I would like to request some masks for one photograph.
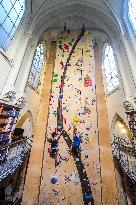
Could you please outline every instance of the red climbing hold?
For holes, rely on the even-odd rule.
[[[69,46],[66,44],[64,44],[64,49],[69,50]]]
[[[61,61],[60,63],[62,66],[63,68],[64,64],[62,61]]]

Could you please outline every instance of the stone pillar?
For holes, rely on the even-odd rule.
[[[21,68],[19,72],[16,80],[15,83],[16,99],[17,99],[21,98],[24,94],[25,93],[25,89],[26,87],[29,74],[29,71],[30,73],[32,63],[35,50],[34,42],[33,44],[31,43],[28,47],[27,49],[24,57],[25,61],[22,63]]]
[[[103,83],[102,70],[101,60],[99,51],[99,47],[97,46],[95,50],[96,73],[96,99],[97,105],[98,125],[99,146],[100,152],[100,162],[101,170],[100,168],[101,182],[102,204],[105,205],[118,205],[118,197],[116,183],[114,165],[112,153],[111,142],[109,128],[107,111],[106,104],[104,89]]]
[[[45,134],[48,117],[48,112],[50,100],[51,86],[52,78],[52,74],[54,66],[56,50],[56,46],[55,44],[51,44],[50,51],[49,59],[47,64],[47,68],[45,72],[44,71],[45,74],[43,86],[41,93],[41,99],[39,107],[39,111],[37,117],[37,121],[36,126],[34,132],[34,136],[33,140],[32,149],[30,156],[27,172],[24,189],[23,197],[22,201],[22,205],[37,205],[38,203],[38,199],[40,184],[41,173],[43,157],[45,140]]]
[[[124,45],[125,50],[128,60],[130,68],[130,71],[132,72],[132,76],[133,82],[132,82],[134,85],[136,89],[136,79],[135,68],[136,60],[135,55],[135,51],[133,47],[132,48],[132,44],[130,44],[128,36],[123,35],[121,41],[122,39],[122,42]]]
[[[135,51],[134,49],[129,42],[128,38],[127,36],[123,36],[122,39],[122,41],[124,45],[125,50],[129,65],[130,74],[125,70],[127,69],[123,69],[127,72],[125,72],[125,76],[127,76],[127,79],[131,74],[131,78],[132,80],[128,82],[127,86],[131,87],[131,92],[129,96],[126,96],[126,99],[125,104],[127,100],[133,107],[135,111],[136,109],[136,91],[135,93],[136,89],[136,79],[135,68],[136,60],[135,55]]]
[[[136,88],[136,76],[134,72],[134,69],[135,65],[132,51],[130,51],[127,40],[125,36],[122,36],[120,40],[120,41],[116,47],[117,48],[115,53],[117,53],[118,60],[119,72],[120,72],[123,85],[123,88],[125,96],[124,102],[126,102],[126,101],[130,103],[136,108],[136,96],[135,92]]]
[[[21,48],[18,52],[17,54],[16,52],[15,60],[12,62],[14,66],[13,65],[12,70],[9,75],[7,81],[5,85],[2,93],[2,97],[5,97],[5,93],[6,94],[9,92],[15,92],[15,90],[14,85],[20,69],[23,57],[25,54],[25,52],[27,48],[28,43],[30,36],[31,35],[25,35],[24,33],[23,38],[24,36],[23,42],[21,46]]]

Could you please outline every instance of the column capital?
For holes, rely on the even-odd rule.
[[[123,103],[123,107],[124,107],[126,112],[132,111],[136,111],[136,97],[132,98],[134,97],[130,97],[126,99]]]
[[[25,106],[26,101],[24,96],[19,97],[16,101],[16,105],[22,108]]]
[[[16,94],[15,89],[13,85],[13,84],[10,83],[9,85],[5,87],[5,88],[2,92],[0,97],[1,97],[2,100],[9,102],[9,101],[13,101],[16,97],[15,96]]]
[[[10,103],[14,105],[14,104],[22,108],[23,107],[24,107],[26,102],[25,97],[23,93],[15,92],[15,91],[14,87],[13,89],[10,89],[5,92],[1,97],[1,101],[2,100],[6,102]]]
[[[16,99],[15,94],[16,94],[15,91],[11,90],[10,90],[4,94],[1,98],[3,100],[8,102],[13,101]]]
[[[16,93],[16,100],[15,104],[20,107],[23,108],[25,106],[26,100],[24,92],[19,91],[19,92]]]

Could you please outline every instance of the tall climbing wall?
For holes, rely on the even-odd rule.
[[[39,200],[39,205],[55,205],[59,204],[72,205],[92,204],[99,205],[101,204],[101,194],[100,175],[99,152],[98,142],[97,123],[96,96],[95,73],[94,50],[94,42],[90,32],[86,31],[85,34],[78,43],[73,53],[68,65],[64,85],[61,84],[61,76],[63,75],[64,67],[72,47],[78,36],[79,32],[64,32],[59,35],[57,43],[56,57],[51,90],[51,96],[49,110],[49,115],[47,128],[45,128],[46,132],[46,139],[50,137],[52,132],[54,131],[57,125],[57,115],[58,99],[62,100],[63,127],[72,141],[73,135],[73,127],[76,126],[81,139],[81,157],[79,166],[75,163],[80,159],[75,159],[70,153],[69,148],[63,136],[62,135],[59,141],[59,145],[60,161],[59,166],[55,167],[54,159],[50,158],[48,151],[50,145],[48,141],[46,140],[43,163],[41,181]],[[82,186],[88,186],[90,191],[87,193],[83,193],[86,189]],[[63,86],[63,94],[59,94],[60,86]],[[81,166],[82,168],[82,175],[81,172]]]

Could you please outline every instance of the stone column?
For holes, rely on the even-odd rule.
[[[120,41],[116,47],[117,48],[115,53],[117,53],[118,61],[119,70],[121,75],[125,97],[124,101],[125,103],[128,102],[131,104],[136,108],[136,96],[135,92],[136,88],[136,84],[135,79],[136,81],[136,76],[134,72],[135,63],[134,62],[133,54],[128,45],[127,38],[126,40],[125,36],[122,36],[120,40]]]
[[[135,50],[132,46],[132,42],[130,45],[129,39],[127,35],[127,34],[121,37],[123,38],[121,39],[123,44],[124,44],[125,51],[127,56],[131,72],[132,72],[132,76],[133,82],[132,82],[134,85],[136,89],[136,74],[135,67],[136,61],[135,54]]]
[[[48,58],[47,68],[45,72],[44,71],[45,74],[43,86],[41,93],[41,99],[39,107],[39,111],[37,117],[37,121],[36,126],[34,132],[34,137],[33,139],[34,141],[32,145],[32,150],[30,156],[27,172],[24,189],[23,197],[22,201],[22,205],[37,205],[38,203],[38,199],[40,184],[41,173],[43,157],[45,140],[45,134],[48,117],[48,113],[50,98],[51,89],[52,75],[54,67],[55,58],[56,50],[56,46],[55,44],[51,44],[50,51],[49,60]]]
[[[136,74],[135,67],[136,61],[135,54],[135,50],[132,45],[132,44],[129,43],[129,40],[127,36],[123,36],[122,39],[122,41],[124,45],[125,51],[128,61],[130,73],[129,74],[126,70],[125,75],[126,77],[127,75],[127,79],[131,74],[131,79],[133,80],[129,81],[127,86],[131,87],[131,91],[130,95],[126,97],[126,99],[125,104],[127,100],[133,107],[135,111],[136,109]]]
[[[28,35],[24,34],[22,38],[23,43],[22,44],[19,51],[16,53],[15,60],[11,63],[13,63],[13,66],[11,71],[8,77],[7,81],[5,85],[2,93],[2,97],[4,97],[6,93],[11,92],[15,92],[15,90],[14,85],[20,69],[22,61],[23,61],[23,57],[25,54],[25,53],[28,43],[30,36],[31,35],[26,34]]]
[[[15,82],[16,100],[17,99],[18,99],[22,97],[23,97],[27,83],[28,78],[30,70],[31,70],[32,61],[33,59],[35,48],[34,44],[36,44],[37,43],[31,42],[28,47],[25,54],[23,62],[21,66],[21,68],[17,76],[17,78]]]
[[[100,164],[101,168],[100,169],[101,183],[102,203],[104,205],[118,205],[118,197],[116,183],[114,165],[113,159],[111,146],[111,142],[109,128],[107,112],[105,96],[103,83],[102,68],[99,47],[97,46],[95,50],[96,73],[96,95],[98,123],[98,133],[99,139],[98,144],[99,142]]]

